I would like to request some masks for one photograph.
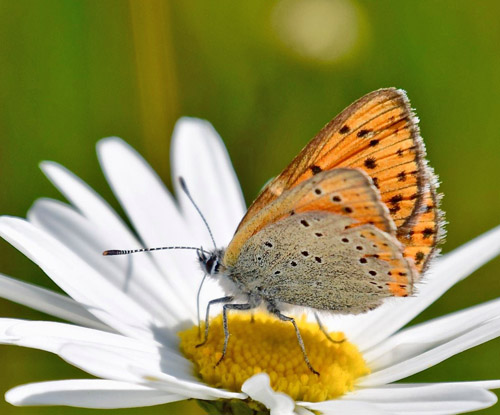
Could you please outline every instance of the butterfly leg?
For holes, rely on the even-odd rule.
[[[280,320],[290,322],[292,323],[295,329],[296,334],[299,345],[302,351],[305,362],[309,369],[315,374],[319,376],[321,374],[315,370],[312,366],[307,355],[302,337],[299,330],[294,318],[283,315],[277,308],[272,305],[268,306],[268,310],[279,318]]]
[[[202,343],[196,345],[196,347],[200,347],[204,345],[206,343],[208,338],[209,324],[210,307],[215,304],[221,303],[225,303],[229,302],[233,300],[233,296],[226,296],[220,298],[209,301],[206,310],[205,322],[205,326],[204,339]]]
[[[319,328],[328,340],[332,342],[332,343],[339,344],[345,342],[346,339],[345,338],[341,340],[334,340],[330,337],[328,333],[322,324],[318,314],[315,312],[314,311],[314,315],[317,322]]]
[[[223,349],[221,357],[215,366],[217,366],[221,363],[225,356],[227,349],[229,339],[230,335],[228,328],[227,316],[227,312],[229,309],[234,310],[239,310],[241,311],[246,310],[250,310],[256,307],[258,304],[249,303],[247,304],[225,304],[223,307],[223,321],[224,337],[225,335]]]

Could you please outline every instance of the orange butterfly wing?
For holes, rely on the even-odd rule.
[[[419,133],[417,122],[404,91],[391,88],[374,91],[366,95],[347,108],[324,127],[279,175],[267,185],[250,207],[240,224],[226,252],[226,258],[236,258],[244,241],[268,224],[280,219],[262,213],[285,192],[314,177],[322,172],[344,167],[362,169],[370,176],[397,227],[398,238],[407,248],[405,255],[414,258],[415,263],[426,264],[435,252],[441,230],[441,214],[438,207],[439,198],[435,194],[433,172],[426,166],[424,145]],[[423,238],[422,221],[426,221],[428,227],[434,229],[436,238]],[[425,216],[421,210],[430,197],[435,207],[431,215]],[[317,203],[316,210],[324,210],[324,206]]]
[[[258,211],[275,199],[285,190],[293,187],[320,172],[339,167],[356,167],[365,170],[372,178],[376,186],[382,189],[382,199],[387,205],[395,195],[403,197],[397,211],[390,212],[402,233],[410,228],[413,215],[418,211],[422,203],[423,190],[426,184],[423,176],[425,151],[424,146],[419,134],[417,123],[404,92],[393,88],[374,91],[361,98],[346,109],[322,129],[319,133],[271,183],[266,187],[252,204],[240,224],[238,230]]]
[[[284,192],[272,202],[259,211],[239,229],[226,250],[224,259],[227,265],[232,265],[237,259],[240,249],[247,239],[254,235],[267,225],[275,222],[285,217],[299,213],[316,210],[349,216],[356,221],[356,224],[368,224],[373,225],[390,234],[394,234],[396,229],[394,223],[390,217],[388,209],[380,200],[379,193],[373,185],[368,175],[357,169],[344,169],[340,168],[320,173],[314,177]]]

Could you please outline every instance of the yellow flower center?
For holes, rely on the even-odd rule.
[[[235,313],[227,315],[230,338],[225,358],[215,367],[222,354],[224,339],[221,315],[211,320],[208,340],[202,347],[195,347],[201,343],[198,325],[179,333],[182,351],[195,365],[197,373],[203,381],[215,387],[236,391],[241,391],[242,384],[253,375],[264,372],[270,376],[272,389],[283,392],[295,399],[314,402],[336,398],[352,390],[358,378],[370,372],[356,346],[349,342],[333,343],[319,330],[317,324],[306,322],[303,317],[297,321],[311,365],[321,376],[313,374],[306,365],[292,323],[283,322],[274,317],[264,313],[255,313],[253,322],[249,313]],[[333,340],[344,340],[343,333],[328,333]]]

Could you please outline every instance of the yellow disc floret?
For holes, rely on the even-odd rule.
[[[228,327],[231,335],[225,358],[215,367],[222,354],[224,339],[221,315],[211,320],[208,340],[202,347],[195,347],[201,343],[198,325],[179,333],[182,352],[194,363],[198,376],[208,384],[233,391],[241,391],[242,384],[253,375],[262,372],[269,374],[272,388],[276,391],[284,392],[294,399],[313,402],[336,398],[353,389],[356,379],[370,372],[357,348],[351,342],[332,343],[319,329],[317,325],[301,319],[297,321],[311,365],[319,372],[319,376],[311,372],[305,362],[292,324],[281,321],[265,313],[256,313],[252,321],[251,314],[233,313],[228,316]],[[331,338],[338,341],[344,338],[343,333],[329,333]]]

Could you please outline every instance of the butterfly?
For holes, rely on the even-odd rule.
[[[388,297],[406,297],[414,294],[414,288],[438,252],[438,247],[443,237],[443,214],[439,207],[441,197],[437,192],[437,178],[427,163],[424,144],[420,136],[417,119],[403,90],[388,88],[369,93],[345,109],[321,130],[277,177],[267,184],[246,212],[227,248],[208,251],[197,249],[199,262],[205,274],[218,280],[224,289],[226,296],[209,301],[206,312],[204,345],[208,338],[210,306],[223,303],[223,323],[225,338],[222,355],[217,365],[223,360],[228,346],[229,334],[227,315],[229,310],[251,310],[262,305],[279,319],[293,324],[306,364],[312,372],[316,373],[309,360],[295,319],[282,312],[288,305],[313,308],[320,328],[327,336],[316,311],[349,314],[362,313],[376,308]],[[181,181],[184,191],[191,198],[185,184]]]

